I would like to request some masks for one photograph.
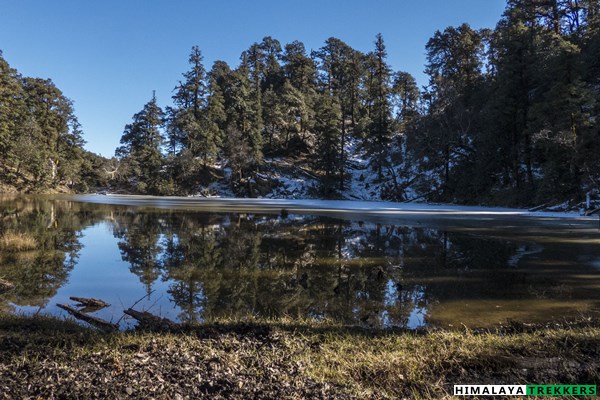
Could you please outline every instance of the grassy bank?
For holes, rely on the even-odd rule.
[[[291,321],[271,321],[259,323],[213,323],[200,327],[186,327],[174,332],[129,332],[103,334],[71,322],[42,317],[18,317],[5,315],[0,318],[0,398],[301,398],[447,398],[454,384],[582,383],[600,384],[600,325],[590,321],[552,327],[524,329],[518,325],[499,332],[487,333],[437,331],[424,333],[371,331],[341,327],[331,324],[300,323]]]

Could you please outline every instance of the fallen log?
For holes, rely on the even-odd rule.
[[[530,212],[534,212],[539,211],[548,207],[549,203],[544,203],[544,204],[533,207],[528,210]]]
[[[110,306],[111,305],[107,303],[102,300],[93,298],[71,297],[70,296],[70,300],[77,302],[79,307],[80,306],[91,307],[91,308],[100,309],[105,308]]]
[[[91,316],[75,309],[67,305],[61,304],[57,304],[58,307],[66,311],[70,314],[76,318],[88,323],[93,326],[106,332],[113,332],[118,330],[119,326],[104,320],[97,317]]]
[[[600,212],[600,208],[598,208],[590,210],[585,213],[585,216],[590,216],[596,214]]]
[[[134,318],[139,322],[139,327],[144,329],[155,330],[172,330],[178,327],[178,324],[166,318],[162,318],[154,315],[146,311],[142,312],[130,308],[126,310],[125,309],[124,313]]]

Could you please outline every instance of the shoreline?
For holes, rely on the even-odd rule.
[[[46,398],[73,397],[100,398],[364,398],[451,398],[453,384],[600,384],[600,321],[582,320],[576,323],[524,329],[516,324],[511,331],[481,332],[471,331],[393,332],[348,328],[334,324],[287,320],[239,322],[225,321],[185,327],[178,331],[130,331],[105,334],[76,324],[72,321],[40,316],[34,317],[0,315],[0,380],[6,397],[40,396]]]
[[[308,213],[315,211],[334,213],[357,213],[375,215],[431,215],[453,217],[488,217],[499,218],[508,217],[549,218],[557,219],[561,218],[585,221],[596,221],[600,219],[600,214],[583,215],[579,212],[571,211],[535,211],[538,207],[531,209],[481,205],[463,205],[448,203],[411,202],[396,202],[377,200],[345,199],[331,200],[327,199],[265,198],[233,197],[175,196],[157,196],[133,194],[93,193],[84,193],[80,194],[60,192],[42,193],[0,192],[0,198],[4,196],[14,198],[22,196],[50,196],[55,198],[88,203],[165,208],[176,208],[187,209],[192,208],[212,210],[267,211],[280,211],[284,209],[289,212],[296,213]]]
[[[279,211],[283,209],[289,212],[306,213],[311,211],[330,212],[346,212],[379,215],[419,215],[454,216],[458,217],[469,216],[500,217],[563,218],[587,221],[595,221],[599,218],[594,215],[585,216],[573,211],[558,212],[554,211],[531,211],[527,209],[497,207],[415,202],[394,202],[375,200],[356,200],[286,199],[254,198],[205,197],[197,196],[157,196],[122,194],[83,194],[71,195],[59,194],[58,197],[74,201],[102,204],[137,206],[146,206],[160,208],[180,208],[192,207],[200,209],[216,209],[248,211],[275,210]]]

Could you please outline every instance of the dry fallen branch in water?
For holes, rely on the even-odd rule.
[[[81,312],[67,305],[61,304],[57,304],[58,307],[66,311],[70,314],[76,318],[86,322],[106,332],[113,332],[118,330],[118,325],[109,322],[104,320]]]
[[[110,305],[102,300],[93,298],[71,297],[70,296],[70,300],[77,302],[80,306],[92,307],[98,309],[109,307]]]
[[[152,290],[146,294],[135,302],[129,309],[131,310],[141,301],[145,298],[147,297],[150,298],[151,294],[155,292],[155,290]],[[121,317],[117,322],[118,325],[120,322],[126,314],[126,312],[124,312],[124,313]]]
[[[171,330],[177,328],[178,324],[166,318],[162,318],[154,315],[146,311],[142,312],[130,308],[126,310],[125,309],[124,313],[134,318],[140,323],[140,327],[153,330]]]

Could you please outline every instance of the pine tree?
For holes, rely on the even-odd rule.
[[[297,154],[298,151],[308,151],[309,145],[301,135],[303,128],[303,121],[307,120],[310,114],[302,92],[292,86],[290,82],[286,81],[283,86],[281,96],[281,101],[284,112],[283,115],[283,123],[285,131],[285,142],[284,146],[288,154]],[[293,141],[293,147],[291,144]]]
[[[390,93],[393,96],[392,105],[396,112],[396,120],[398,124],[399,133],[406,134],[407,126],[419,116],[419,109],[420,93],[415,78],[408,72],[399,71],[393,74],[393,81]]]
[[[204,166],[216,157],[221,138],[221,136],[207,116],[207,96],[208,92],[206,72],[202,63],[203,58],[198,46],[194,46],[189,58],[190,70],[183,74],[185,80],[179,84],[173,97],[175,108],[170,110],[169,129],[170,143],[174,150],[178,148],[188,150],[191,157],[201,159]]]
[[[543,171],[540,187],[536,187],[539,202],[553,197],[559,200],[579,192],[582,187],[583,174],[578,161],[582,142],[594,129],[592,113],[594,102],[594,90],[583,81],[581,66],[581,38],[571,32],[567,36],[556,32],[552,25],[538,32],[534,44],[537,49],[534,67],[535,74],[532,78],[532,85],[536,88],[534,93],[529,95],[531,104],[526,133],[532,137],[533,155],[533,163],[539,163]],[[559,7],[557,11],[560,15],[566,14],[567,10]],[[558,26],[564,26],[560,20]]]
[[[27,109],[26,121],[21,126],[25,130],[16,130],[29,138],[25,141],[19,140],[22,145],[34,145],[35,149],[28,150],[20,149],[19,153],[28,155],[28,169],[33,175],[38,186],[55,185],[66,179],[65,183],[72,185],[78,177],[77,171],[82,160],[82,153],[81,149],[84,143],[80,126],[74,114],[72,102],[49,80],[34,78],[24,78],[22,82],[25,102]]]
[[[474,129],[481,105],[476,96],[482,83],[482,61],[484,50],[481,33],[472,29],[469,25],[465,24],[458,27],[448,27],[443,32],[437,31],[427,44],[427,62],[426,71],[430,77],[427,96],[429,101],[427,136],[421,137],[426,143],[424,147],[429,149],[428,156],[432,167],[441,172],[443,196],[452,196],[453,187],[450,174],[452,166],[464,161],[470,163],[474,155],[471,146],[474,135]]]
[[[382,35],[378,33],[375,43],[375,51],[368,56],[371,60],[369,70],[371,84],[368,90],[371,105],[369,110],[370,120],[365,146],[367,152],[371,157],[371,166],[376,169],[379,181],[383,180],[383,168],[388,165],[387,157],[388,149],[392,135],[392,126],[390,96],[390,78],[391,74],[390,69],[386,62],[387,54]]]
[[[200,112],[204,106],[206,93],[206,83],[205,85],[206,72],[202,63],[203,57],[198,46],[193,46],[188,61],[191,69],[183,74],[185,80],[179,84],[176,90],[176,94],[172,97],[175,105],[180,108],[185,109],[190,109],[196,118],[200,120]]]
[[[14,134],[25,117],[26,111],[25,104],[23,100],[23,88],[21,82],[21,78],[15,69],[11,68],[2,56],[2,52],[0,50],[0,105],[0,144],[0,153],[14,159],[14,155],[12,155],[13,144],[15,139]],[[4,161],[14,161],[9,159]]]
[[[142,193],[158,194],[162,193],[163,178],[160,173],[163,163],[163,158],[161,150],[164,140],[162,130],[164,119],[164,113],[157,103],[155,93],[150,101],[145,104],[142,110],[133,116],[133,122],[125,127],[121,140],[122,145],[115,154],[129,165],[129,178],[136,180],[136,190]]]
[[[232,106],[238,113],[238,117],[237,126],[247,142],[251,152],[250,156],[251,162],[248,168],[254,168],[262,163],[262,133],[263,125],[262,120],[261,93],[259,93],[252,86],[248,76],[248,65],[247,60],[243,55],[241,64],[235,74],[237,81],[236,90],[234,98],[237,103]]]
[[[285,46],[285,50],[282,56],[282,60],[284,63],[283,69],[285,76],[294,88],[298,89],[305,95],[316,91],[316,66],[314,60],[307,56],[304,44],[298,41],[295,41]]]
[[[265,144],[265,153],[275,153],[281,150],[282,147],[281,134],[284,124],[284,113],[282,109],[281,99],[274,90],[270,86],[263,95],[263,113]]]
[[[210,144],[212,144],[215,155],[221,147],[224,136],[224,131],[227,117],[225,107],[225,100],[221,88],[211,76],[209,81],[208,90],[209,94],[207,100],[207,104],[205,112],[205,121],[207,125],[206,129],[210,132],[207,136],[211,138]]]
[[[242,62],[238,69],[227,76],[226,83],[229,93],[229,113],[227,129],[226,148],[227,157],[238,182],[255,171],[262,162],[262,119],[260,113],[258,99],[249,78],[249,69],[246,52],[242,56]]]
[[[583,13],[582,40],[582,53],[580,58],[582,63],[582,77],[588,88],[595,88],[600,87],[600,4],[595,0],[586,0]],[[586,131],[581,138],[578,151],[579,157],[578,164],[584,172],[585,180],[585,189],[595,189],[600,191],[600,123],[596,117],[593,124]],[[600,115],[600,92],[596,90],[592,106],[590,112],[596,116]]]
[[[315,124],[314,128],[317,142],[316,149],[314,156],[314,166],[325,174],[321,181],[321,188],[324,195],[331,198],[334,195],[336,183],[339,179],[337,175],[340,170],[339,165],[341,158],[340,126],[339,121],[341,117],[341,109],[336,97],[326,94],[322,94],[317,99],[315,105]]]
[[[283,83],[283,73],[279,61],[282,57],[282,49],[279,41],[269,36],[263,38],[262,42],[260,44],[261,54],[264,56],[262,61],[264,68],[261,85],[263,91],[272,86],[277,92]]]
[[[57,158],[59,161],[59,167],[57,171],[57,176],[59,181],[65,182],[72,187],[79,178],[82,165],[84,161],[84,151],[83,147],[85,143],[81,126],[76,116],[71,114],[68,121],[68,131],[62,133],[59,138],[57,149]]]
[[[356,120],[356,104],[359,98],[359,88],[360,80],[362,55],[357,52],[341,40],[332,37],[326,40],[325,45],[312,55],[320,60],[318,80],[322,91],[330,94],[336,97],[341,109],[341,113],[339,122],[340,128],[340,161],[338,165],[339,186],[340,190],[344,190],[345,168],[345,147],[348,141],[348,135],[346,123],[346,117],[350,118],[354,128]]]
[[[316,84],[317,68],[314,60],[307,55],[303,43],[295,41],[285,46],[285,51],[282,57],[284,64],[283,68],[286,79],[293,88],[300,92],[301,96],[298,96],[302,105],[302,109],[299,115],[299,130],[302,142],[309,148],[312,146],[312,139],[309,134],[314,123],[314,102],[317,95],[317,88]],[[290,90],[284,85],[284,91],[290,92]]]

